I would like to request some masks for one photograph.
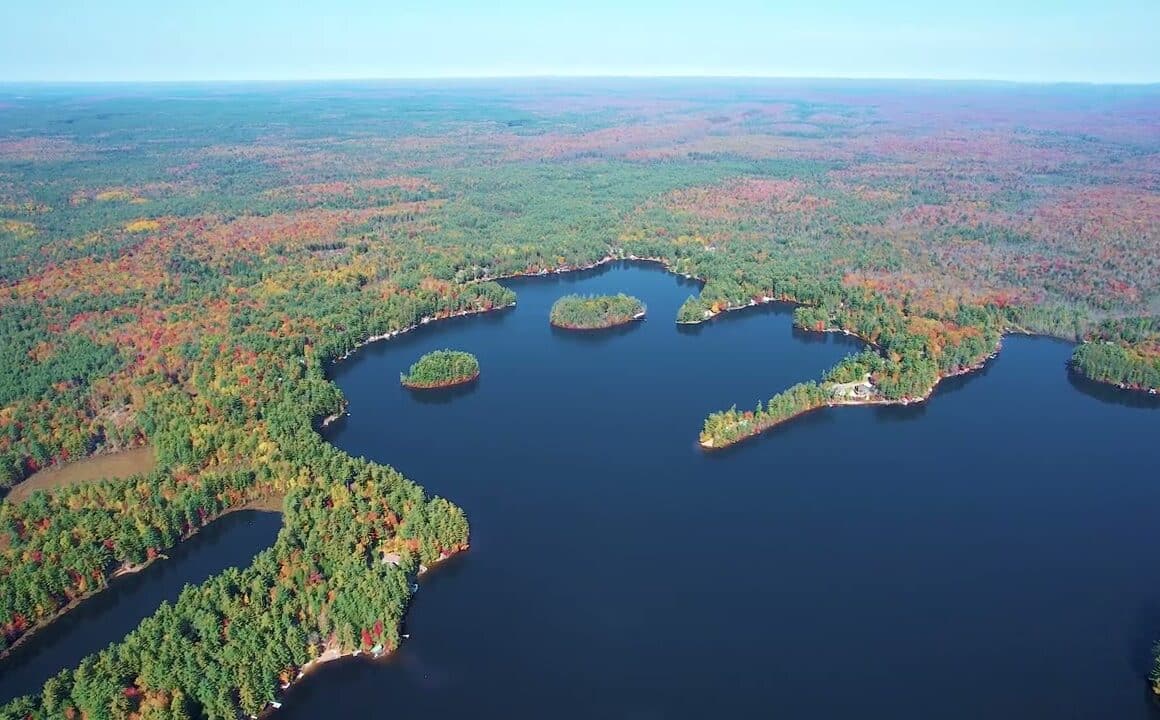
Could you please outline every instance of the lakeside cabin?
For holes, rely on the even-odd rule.
[[[829,387],[832,396],[836,398],[846,399],[863,400],[869,399],[873,394],[874,388],[867,374],[861,381],[857,381],[845,383],[833,383]]]

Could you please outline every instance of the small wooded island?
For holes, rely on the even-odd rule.
[[[562,297],[553,304],[550,313],[550,322],[553,327],[571,330],[596,330],[627,324],[645,317],[646,311],[644,304],[635,297],[620,293],[616,295],[569,295]]]
[[[450,387],[469,383],[477,379],[480,373],[479,363],[475,357],[470,353],[445,349],[431,352],[424,355],[410,367],[409,372],[399,375],[402,385],[411,389],[430,389]]]

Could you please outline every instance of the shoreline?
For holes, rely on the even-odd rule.
[[[627,255],[617,255],[607,254],[602,258],[586,265],[576,266],[565,264],[552,269],[542,269],[536,272],[518,272],[492,276],[490,275],[467,281],[465,284],[484,282],[498,282],[504,280],[534,278],[596,269],[606,264],[619,261],[630,262],[647,262],[661,265],[668,272],[689,279],[704,283],[704,279],[685,273],[679,273],[673,270],[666,259],[657,257],[639,257],[631,254]]]
[[[461,310],[443,317],[423,316],[415,323],[403,328],[372,336],[355,344],[352,348],[337,356],[324,362],[324,364],[336,364],[352,357],[357,351],[371,344],[388,340],[413,331],[432,322],[454,318],[488,313],[515,307],[516,301],[504,305],[500,305],[487,309]],[[322,430],[348,414],[349,404],[344,398],[334,412],[319,419],[316,416],[317,430]],[[416,387],[411,389],[432,389],[432,387]],[[465,384],[469,381],[456,384]]]
[[[435,383],[426,384],[401,381],[401,385],[410,390],[430,390],[441,389],[465,385],[476,381],[480,376],[480,371],[476,371],[474,374]]]
[[[415,323],[400,329],[377,335],[373,335],[364,340],[357,343],[350,349],[340,355],[325,362],[332,364],[338,363],[349,358],[360,349],[368,345],[390,339],[408,333],[432,322],[454,318],[489,313],[514,307],[517,303],[513,301],[505,305],[499,305],[486,309],[461,310],[442,317],[428,316],[423,316]]]
[[[4,661],[14,652],[31,641],[38,633],[93,597],[109,589],[115,580],[142,572],[160,559],[170,559],[162,551],[156,556],[139,564],[120,565],[107,574],[105,586],[89,591],[70,600],[50,615],[29,627],[0,651],[0,662]],[[336,363],[348,358],[361,348],[372,343],[390,339],[412,331],[433,321],[486,313],[511,308],[517,304],[513,302],[486,309],[461,310],[442,317],[424,316],[417,322],[404,328],[369,337],[352,348],[327,362]],[[183,535],[165,550],[171,550],[195,536],[205,527],[229,514],[243,510],[252,509],[263,512],[280,512],[259,505],[269,495],[262,495],[236,507],[227,508],[217,515],[207,519],[202,525]],[[348,403],[344,398],[338,410],[317,420],[321,430],[347,414]],[[90,455],[76,461],[111,453],[108,449],[102,448]]]
[[[704,324],[723,316],[727,313],[775,303],[784,303],[796,306],[805,306],[805,304],[786,296],[772,296],[764,295],[759,299],[753,298],[747,303],[736,305],[729,305],[715,312],[707,309],[703,318],[691,320],[677,320],[676,324],[692,326]],[[850,335],[854,334],[844,330],[828,328],[820,332],[840,332]],[[701,282],[706,282],[699,278],[689,275],[684,275],[684,277],[697,280]]]
[[[941,374],[932,386],[919,396],[908,396],[896,399],[877,397],[870,397],[862,399],[832,399],[826,402],[800,410],[787,417],[757,427],[735,439],[718,444],[711,439],[707,442],[698,440],[698,446],[705,451],[723,450],[751,439],[804,415],[821,409],[851,406],[907,406],[928,401],[941,382],[946,379],[970,374],[981,370],[998,355],[1002,347],[1002,338],[987,356],[975,363]],[[820,332],[841,332],[858,337],[854,334],[844,330],[828,329]]]
[[[319,424],[319,429],[324,429],[347,414],[349,404],[344,398],[338,410],[322,419]]]
[[[142,572],[160,559],[170,559],[163,551],[156,556],[138,564],[123,564],[115,568],[105,576],[105,585],[71,599],[50,615],[30,626],[0,651],[0,662],[7,660],[10,655],[33,640],[37,634],[88,600],[109,589],[115,580]],[[434,321],[485,313],[511,308],[517,304],[513,302],[486,309],[481,308],[460,310],[442,317],[423,316],[416,323],[401,329],[371,336],[328,362],[337,363],[348,358],[361,348],[372,343],[390,339],[409,332]],[[203,524],[184,534],[166,550],[172,550],[195,536],[208,525],[230,514],[243,510],[252,509],[262,512],[281,512],[261,506],[262,501],[271,495],[265,494],[247,501],[239,506],[227,508],[216,515],[206,519]],[[348,405],[345,398],[337,411],[318,420],[320,428],[326,427],[346,414]],[[107,449],[102,448],[83,459],[110,453]]]
[[[1136,384],[1119,382],[1097,378],[1088,374],[1069,362],[1067,365],[1069,370],[1085,380],[1118,390],[1127,393],[1135,395],[1154,396],[1160,395],[1160,388],[1154,388]]]
[[[792,415],[756,429],[734,440],[718,445],[712,442],[698,441],[697,446],[706,451],[725,449],[763,433],[802,415],[819,409],[846,406],[905,406],[926,401],[943,380],[975,372],[985,367],[987,363],[998,355],[1002,348],[1002,336],[990,354],[975,363],[940,375],[932,386],[921,396],[900,398],[896,400],[881,398],[835,401],[804,409]],[[677,273],[665,258],[641,257],[631,254],[608,254],[599,260],[584,266],[565,265],[552,270],[541,270],[535,273],[517,273],[477,279],[471,282],[534,277],[593,269],[615,261],[658,263],[667,272],[704,283],[705,279],[686,273]],[[791,297],[763,295],[760,299],[752,297],[748,303],[727,306],[715,312],[707,311],[703,318],[692,320],[676,320],[677,325],[700,325],[731,312],[773,303],[786,303],[798,306],[806,305]],[[828,327],[820,331],[804,328],[798,328],[806,332],[839,333],[855,338],[870,347],[880,346],[848,330],[834,327]],[[1021,328],[1013,327],[1002,332],[1037,336]]]
[[[158,561],[171,559],[163,551],[141,563],[122,563],[106,576],[106,586],[85,593],[71,600],[52,614],[29,628],[0,651],[0,662],[6,661],[12,653],[32,640],[40,632],[90,599],[110,589],[115,580],[140,573]],[[224,510],[217,515],[209,518],[202,525],[183,535],[171,546],[164,549],[171,550],[195,536],[206,527],[229,514],[245,510],[254,510],[260,512],[282,512],[262,506],[263,502],[279,494],[273,493],[249,500],[240,506]]]
[[[549,321],[549,325],[554,328],[567,331],[580,332],[589,332],[605,330],[630,325],[645,318],[645,312],[640,312],[629,318],[606,324],[595,326],[576,326],[561,324],[551,320]]]
[[[346,650],[332,646],[328,640],[321,653],[298,668],[293,678],[280,686],[274,695],[285,698],[285,694],[305,679],[316,669],[339,660],[364,656],[373,661],[384,661],[390,659],[397,651],[405,638],[401,634],[399,646],[391,649],[384,649],[378,654],[360,649]],[[416,581],[445,562],[467,551],[470,547],[470,543],[465,543],[463,547],[444,552],[428,566],[420,564],[415,575]],[[273,715],[284,705],[281,700],[275,699],[264,707],[255,718],[265,718]],[[413,590],[408,606],[416,594]],[[396,629],[401,629],[402,622],[401,618]]]

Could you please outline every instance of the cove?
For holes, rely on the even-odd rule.
[[[673,323],[678,306],[698,286],[651,267],[620,265],[592,272],[510,281],[518,306],[492,315],[449,320],[365,349],[332,369],[352,412],[324,432],[346,451],[393,465],[418,483],[464,507],[472,524],[472,549],[424,577],[407,620],[408,641],[388,661],[344,660],[320,668],[289,692],[277,717],[302,718],[354,716],[575,718],[828,717],[910,718],[1154,717],[1146,680],[1152,642],[1160,638],[1160,575],[1151,552],[1160,542],[1158,408],[1083,391],[1065,371],[1070,344],[1009,336],[999,357],[978,373],[944,381],[924,405],[823,409],[721,453],[703,454],[695,443],[704,415],[734,403],[747,408],[795,382],[815,377],[858,344],[846,337],[794,334],[788,307],[758,307],[683,331]],[[552,332],[547,310],[560,295],[622,292],[638,296],[650,309],[644,322],[598,335]],[[423,353],[447,346],[477,355],[483,373],[477,385],[439,399],[414,396],[398,386],[398,373]]]
[[[281,524],[281,513],[242,509],[220,517],[166,553],[168,558],[153,563],[140,572],[113,579],[107,589],[89,598],[41,630],[0,663],[0,703],[40,690],[44,682],[64,668],[78,666],[81,660],[128,635],[164,601],[174,602],[187,584],[195,585],[232,566],[247,567],[255,555],[273,544]]]

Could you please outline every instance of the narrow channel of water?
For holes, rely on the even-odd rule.
[[[1150,644],[1160,638],[1160,573],[1153,556],[1160,543],[1160,413],[1155,405],[1074,386],[1064,369],[1070,346],[1044,339],[1007,337],[1002,355],[981,373],[944,382],[930,403],[904,408],[845,408],[817,412],[728,452],[703,455],[694,444],[704,414],[735,402],[743,407],[821,371],[858,346],[847,338],[796,335],[787,309],[755,309],[682,333],[672,322],[679,304],[697,287],[656,269],[636,267],[512,282],[519,305],[503,314],[440,323],[390,342],[368,347],[332,372],[350,402],[351,415],[326,431],[338,447],[394,465],[421,485],[462,505],[472,522],[472,550],[425,578],[408,619],[409,642],[388,662],[344,661],[322,668],[290,692],[280,718],[390,715],[394,717],[629,718],[767,717],[956,718],[1153,718],[1146,682]],[[563,293],[621,291],[637,295],[649,305],[649,319],[622,332],[579,336],[550,331],[547,308]],[[423,353],[446,346],[477,354],[483,377],[470,391],[429,403],[399,387],[397,374]]]
[[[123,638],[156,610],[163,601],[174,602],[187,584],[197,584],[231,566],[248,566],[255,555],[273,544],[281,525],[281,513],[247,510],[229,514],[215,521],[188,540],[167,552],[168,559],[155,562],[140,572],[115,579],[106,590],[88,599],[41,631],[0,663],[0,703],[40,690],[44,682],[62,669],[76,667],[83,658]]]

